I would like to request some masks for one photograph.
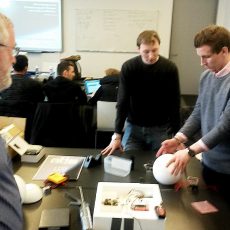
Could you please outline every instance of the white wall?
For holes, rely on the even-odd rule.
[[[229,0],[219,0],[218,5],[217,15],[216,22],[219,25],[224,26],[230,30],[230,20],[229,16],[230,2]]]
[[[200,63],[200,59],[197,55],[193,43],[193,41],[195,34],[207,25],[215,23],[216,18],[216,14],[217,4],[218,0],[174,0],[173,18],[172,25],[171,41],[170,58],[178,66],[180,79],[181,93],[184,94],[190,94],[188,95],[198,94],[198,90],[200,77],[201,74],[204,70]]]
[[[62,53],[52,53],[28,54],[30,62],[29,67],[30,70],[34,70],[37,64],[42,71],[48,71],[49,67],[51,66],[55,68],[61,58],[70,56],[71,55],[79,54],[81,57],[82,77],[100,77],[104,76],[104,70],[110,67],[112,67],[120,69],[123,62],[137,54],[138,53],[96,52],[77,52],[75,49],[76,45],[75,26],[75,9],[81,8],[82,9],[109,9],[142,10],[159,10],[159,25],[158,31],[161,37],[162,43],[164,47],[162,54],[168,57],[170,45],[171,26],[172,8],[173,0],[154,0],[156,1],[148,0],[137,1],[129,0],[119,0],[115,1],[111,0],[63,0],[63,42],[64,48]],[[136,37],[133,37],[130,42],[136,43]],[[129,34],[125,34],[122,36],[126,36]]]
[[[217,0],[166,0],[172,3],[173,1],[173,13],[171,34],[164,33],[159,34],[164,37],[164,36],[171,40],[169,58],[177,64],[180,74],[181,94],[197,94],[200,75],[203,70],[200,65],[199,59],[196,54],[193,44],[193,37],[202,27],[216,22]],[[34,70],[36,63],[40,66],[43,71],[47,71],[50,65],[51,66],[55,67],[61,58],[76,54],[80,54],[82,58],[80,62],[83,72],[82,77],[100,77],[104,76],[104,70],[109,67],[120,68],[123,62],[135,55],[135,53],[116,53],[94,52],[79,52],[75,51],[76,40],[74,35],[75,27],[74,9],[87,7],[99,9],[110,8],[129,9],[127,10],[137,9],[150,10],[153,3],[160,2],[163,4],[162,0],[141,0],[143,1],[131,0],[63,0],[64,18],[63,26],[64,48],[63,53],[57,54],[29,54],[30,64],[30,69]],[[228,0],[219,0],[221,9],[226,9],[225,13],[229,7],[225,7],[227,3],[229,5]],[[133,38],[133,42],[136,43],[136,38]],[[168,8],[167,3],[163,7]],[[159,29],[164,30],[163,25]],[[164,38],[161,44],[165,43]],[[163,21],[165,24],[165,20],[161,18]]]

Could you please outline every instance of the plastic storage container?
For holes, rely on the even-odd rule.
[[[104,158],[104,169],[106,173],[113,174],[113,175],[125,177],[126,176],[130,173],[131,168],[132,160],[126,159],[120,157],[114,156],[108,156]]]

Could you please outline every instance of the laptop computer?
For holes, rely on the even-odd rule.
[[[84,158],[86,157],[82,158],[80,163],[74,167],[69,170],[68,170],[64,173],[68,176],[69,180],[76,180],[76,182],[79,178],[81,173],[84,166],[84,165],[86,158]]]
[[[100,86],[100,80],[98,79],[94,79],[92,80],[85,80],[84,85],[86,94],[89,95],[90,95],[96,92],[97,90]]]
[[[85,157],[75,156],[70,156],[52,155],[48,155],[41,165],[32,179],[35,180],[46,180],[50,174],[55,173],[60,173],[64,175],[67,175],[69,180],[78,180],[84,165],[84,163],[86,158]]]

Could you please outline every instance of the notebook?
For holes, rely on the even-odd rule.
[[[89,95],[96,92],[97,90],[100,86],[100,80],[98,79],[95,79],[91,80],[85,80],[84,84],[85,88],[85,91],[87,95]]]
[[[44,209],[42,212],[39,225],[39,229],[69,229],[68,226],[69,226],[70,218],[69,219],[70,213],[69,208],[59,208],[55,209]]]

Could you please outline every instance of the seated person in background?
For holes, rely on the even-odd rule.
[[[66,58],[61,59],[61,61],[71,61],[74,65],[74,69],[75,75],[73,79],[75,81],[80,81],[80,83],[82,79],[81,78],[81,67],[78,61],[81,60],[81,56],[79,55],[74,55],[70,56]]]
[[[41,83],[33,79],[26,77],[26,75],[28,67],[28,58],[24,55],[19,55],[15,57],[16,61],[13,65],[12,84],[8,89],[4,90],[1,94],[2,99],[5,100],[26,101],[34,103],[36,103],[44,100],[44,94],[43,92]]]
[[[103,101],[108,101],[115,102],[117,101],[117,97],[119,82],[119,77],[120,71],[116,69],[112,68],[108,68],[110,69],[106,69],[105,72],[106,76],[101,79],[100,82],[101,85],[90,100],[89,101],[88,103],[92,105],[96,105],[98,100]]]
[[[80,104],[86,104],[87,102],[87,97],[85,93],[77,83],[73,81],[73,79],[75,75],[74,68],[74,64],[70,61],[62,61],[58,64],[57,69],[57,77],[53,80],[50,81],[46,83],[43,87],[45,94],[47,97],[49,102],[77,102]]]

